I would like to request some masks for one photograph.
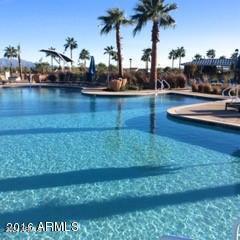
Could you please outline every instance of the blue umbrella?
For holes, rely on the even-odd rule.
[[[91,56],[90,65],[88,71],[88,80],[91,81],[93,80],[93,78],[96,74],[96,70],[95,61],[93,56]]]

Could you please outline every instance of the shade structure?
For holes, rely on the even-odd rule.
[[[229,67],[233,65],[234,63],[235,65],[236,60],[232,59],[200,59],[198,60],[194,60],[191,62],[182,63],[181,65],[186,66],[190,65],[205,66],[216,66]]]
[[[43,49],[41,49],[40,52],[43,52],[52,56],[59,65],[61,65],[61,60],[65,66],[65,63],[72,63],[73,61],[72,59],[61,53],[57,52],[53,50]],[[60,66],[63,68],[64,68],[64,66]]]
[[[42,49],[41,51],[40,49],[40,52],[44,52],[49,54],[53,56],[53,57],[57,57],[61,59],[66,62],[73,62],[73,60],[65,55],[61,53],[51,50]]]
[[[92,81],[95,75],[96,75],[96,71],[95,60],[93,56],[91,56],[90,64],[87,75],[88,81]]]

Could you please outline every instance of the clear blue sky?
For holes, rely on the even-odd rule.
[[[112,7],[119,7],[125,10],[126,14],[130,17],[133,8],[136,4],[138,0],[94,0],[90,1],[70,0],[0,0],[0,29],[1,33],[0,40],[0,56],[2,57],[4,48],[9,44],[14,45],[21,44],[23,59],[34,61],[38,61],[42,56],[45,61],[44,54],[40,53],[39,49],[52,46],[62,52],[64,43],[67,36],[74,37],[78,42],[79,47],[74,53],[74,60],[77,60],[79,53],[82,48],[88,49],[91,54],[95,56],[97,62],[102,62],[107,63],[107,57],[103,55],[103,48],[109,45],[115,45],[115,34],[113,33],[107,36],[100,36],[97,17],[105,13],[105,10]],[[161,40],[159,47],[159,56],[158,60],[161,67],[172,64],[168,58],[168,54],[171,49],[180,46],[184,46],[187,52],[187,56],[183,61],[191,60],[193,56],[197,53],[204,55],[208,49],[212,48],[216,49],[218,56],[222,55],[229,56],[236,48],[240,48],[240,19],[239,15],[240,7],[240,0],[175,0],[178,6],[178,10],[173,14],[177,23],[176,29],[162,30],[160,34]],[[123,43],[124,65],[129,66],[129,58],[133,58],[133,66],[145,66],[140,60],[143,49],[151,46],[150,37],[151,31],[151,27],[149,24],[142,33],[133,38],[132,33],[133,26],[122,29]]]

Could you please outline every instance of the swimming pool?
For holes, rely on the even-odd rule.
[[[174,235],[183,236],[198,240],[222,240],[231,239],[234,227],[239,217],[240,204],[240,149],[239,132],[214,127],[210,127],[172,120],[167,117],[166,110],[171,107],[204,101],[199,99],[173,95],[160,96],[156,98],[151,97],[131,98],[99,98],[82,96],[78,90],[51,88],[15,88],[0,90],[0,134],[1,138],[0,159],[0,222],[2,230],[6,223],[35,223],[49,221],[78,221],[80,228],[78,232],[52,232],[12,234],[0,232],[0,239],[21,239],[28,236],[32,239],[139,239],[155,240],[165,235]]]

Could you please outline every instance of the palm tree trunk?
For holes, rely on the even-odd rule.
[[[53,57],[51,55],[51,69],[53,72]]]
[[[72,49],[70,47],[70,56],[72,60]],[[73,64],[71,60],[71,69]]]
[[[22,81],[22,71],[21,58],[20,54],[18,54],[18,62],[19,68],[20,78]]]
[[[174,67],[174,58],[172,58],[172,70]]]
[[[152,32],[152,45],[151,62],[151,68],[150,83],[151,87],[154,87],[156,83],[157,79],[157,44],[159,41],[159,26],[158,22],[154,21],[153,23]]]
[[[120,28],[119,24],[116,28],[116,41],[117,45],[118,59],[119,76],[121,79],[123,76],[123,72],[122,59],[121,44]]]
[[[107,81],[107,85],[109,85],[110,77],[110,67],[111,59],[111,55],[109,52],[109,56],[108,69]]]
[[[10,76],[12,76],[12,58],[10,58]]]
[[[146,71],[148,75],[148,67],[149,69],[148,63],[148,59],[146,62]]]
[[[179,57],[179,69],[181,69],[181,57]]]

